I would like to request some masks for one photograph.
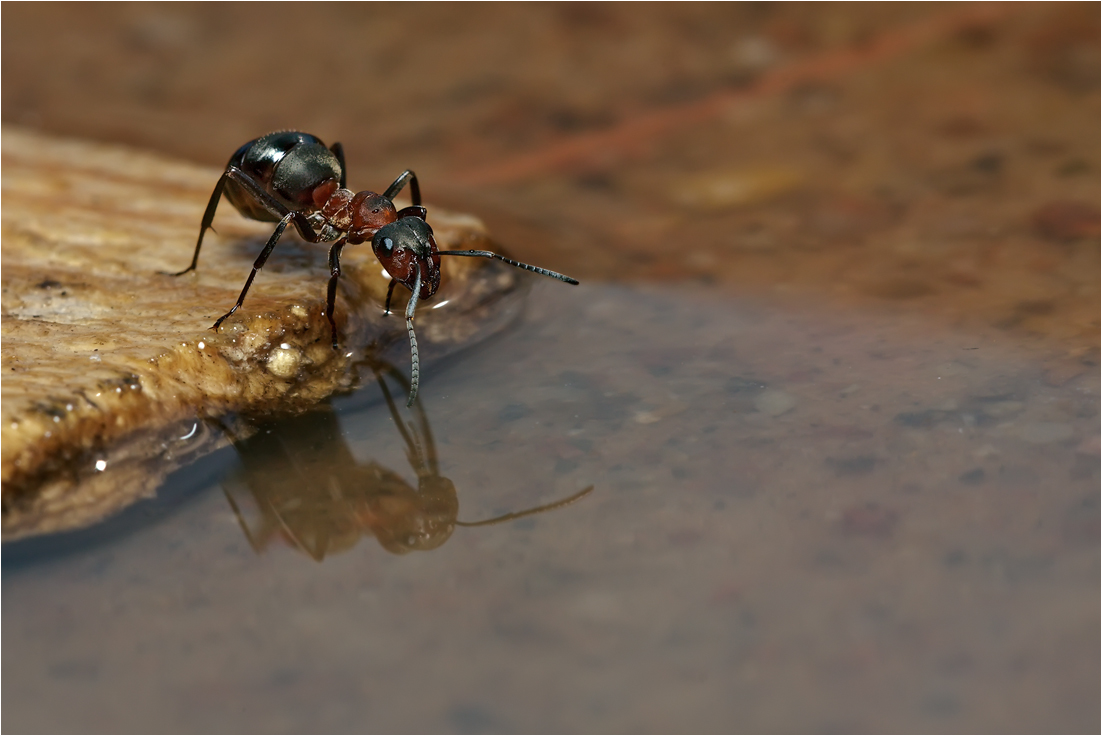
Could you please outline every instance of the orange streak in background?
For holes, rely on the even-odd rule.
[[[534,151],[449,176],[446,182],[458,186],[492,185],[515,182],[580,163],[607,165],[613,159],[633,151],[644,150],[649,143],[667,132],[715,119],[735,104],[784,92],[806,82],[835,78],[847,73],[902,54],[924,44],[944,38],[960,30],[976,24],[989,24],[1008,13],[1007,5],[998,3],[972,6],[936,15],[883,33],[859,47],[829,52],[790,64],[765,74],[749,87],[735,91],[721,91],[701,100],[636,116],[605,130],[571,137]]]

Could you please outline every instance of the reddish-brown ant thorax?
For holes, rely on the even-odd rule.
[[[391,200],[382,195],[368,191],[357,193],[350,204],[353,215],[352,228],[357,235],[369,237],[385,225],[395,221],[397,212]]]
[[[354,196],[350,190],[341,188],[334,191],[321,207],[321,213],[334,228],[344,231],[350,229],[352,222],[352,210],[350,206]]]

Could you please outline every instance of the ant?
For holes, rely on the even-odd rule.
[[[455,484],[440,473],[432,431],[421,402],[416,402],[416,421],[403,422],[386,382],[387,375],[404,388],[404,376],[387,364],[379,363],[373,367],[394,424],[403,439],[408,462],[416,475],[415,485],[375,461],[359,462],[343,439],[336,413],[331,406],[296,417],[258,425],[253,435],[241,440],[226,426],[219,424],[233,442],[242,460],[242,470],[222,488],[249,545],[259,554],[275,539],[281,539],[320,562],[327,556],[353,547],[361,537],[374,536],[383,548],[395,554],[436,549],[449,539],[457,527],[477,527],[498,524],[562,508],[592,493],[593,485],[558,501],[480,521],[465,522],[458,519],[459,503]],[[245,502],[250,498],[255,512],[246,514]]]
[[[207,204],[191,264],[184,270],[166,275],[179,276],[196,269],[205,231],[210,228],[223,193],[241,214],[250,219],[279,223],[256,260],[235,305],[211,326],[214,331],[241,306],[258,271],[262,268],[288,225],[293,224],[306,242],[332,242],[328,259],[331,275],[328,285],[326,315],[330,324],[333,350],[338,348],[334,311],[337,282],[341,273],[340,257],[344,247],[370,241],[375,255],[391,278],[384,313],[389,314],[393,290],[399,282],[412,291],[405,313],[411,348],[411,379],[407,408],[412,406],[419,388],[419,354],[413,323],[416,305],[435,294],[440,284],[440,256],[486,257],[575,285],[579,281],[564,275],[483,250],[439,250],[422,204],[419,184],[414,171],[404,170],[382,194],[369,191],[354,193],[346,188],[346,167],[341,143],[328,147],[314,135],[296,131],[273,132],[244,144],[232,155]],[[392,200],[408,183],[413,204],[398,211]]]

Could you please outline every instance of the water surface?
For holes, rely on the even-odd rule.
[[[275,534],[264,544],[250,544],[223,490],[240,493],[244,462],[230,448],[173,477],[154,510],[114,531],[4,548],[4,726],[10,731],[852,731],[1097,731],[1099,679],[1099,374],[1094,363],[1053,375],[1050,350],[1018,344],[1004,333],[957,332],[902,315],[785,308],[704,293],[606,286],[565,289],[538,283],[525,315],[513,329],[459,356],[424,367],[421,395],[443,477],[455,485],[460,520],[478,520],[554,501],[593,485],[592,494],[564,508],[497,526],[458,529],[438,550],[391,555],[366,526],[334,545],[320,563]],[[404,440],[373,383],[335,404],[342,449],[306,433],[297,457],[319,476],[338,454],[353,466],[389,470],[417,485]]]

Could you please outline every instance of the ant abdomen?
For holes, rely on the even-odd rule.
[[[238,149],[227,165],[239,169],[261,185],[263,189],[288,209],[298,211],[309,211],[319,208],[314,199],[315,190],[330,180],[334,185],[330,191],[335,191],[342,180],[343,166],[337,155],[316,137],[306,133],[286,131],[263,136]],[[275,222],[282,219],[260,203],[239,184],[231,179],[226,183],[225,194],[237,210],[250,219]]]

